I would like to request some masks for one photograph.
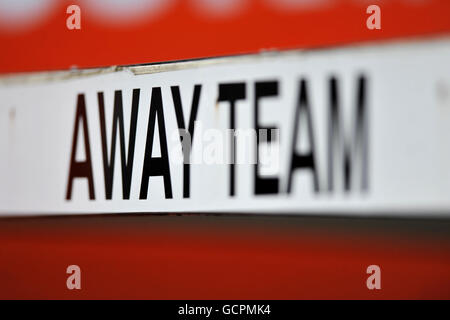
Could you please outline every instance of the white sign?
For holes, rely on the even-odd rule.
[[[389,215],[445,215],[450,213],[450,39],[444,39],[311,51],[297,51],[142,66],[36,74],[0,78],[0,214],[7,215],[90,213],[217,212]]]

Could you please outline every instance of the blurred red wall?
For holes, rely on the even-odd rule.
[[[371,219],[281,218],[195,217],[125,216],[0,219],[0,298],[129,298],[218,299],[381,298],[450,298],[450,227],[448,221]],[[438,36],[450,33],[450,0],[387,0],[383,1],[345,0],[297,1],[279,0],[234,0],[232,7],[210,8],[207,0],[172,0],[158,10],[158,0],[148,0],[149,6],[137,11],[118,6],[109,11],[100,5],[106,1],[70,1],[44,0],[36,7],[8,7],[0,2],[0,73],[121,65],[257,52],[266,49],[312,48],[418,36]],[[78,264],[82,270],[82,291],[67,291],[65,268],[71,264]],[[369,291],[365,285],[367,275],[365,270],[371,263],[382,267],[382,291]],[[81,30],[67,30],[66,25],[66,7],[73,2],[81,7]],[[368,30],[366,26],[368,4],[378,4],[381,8],[382,30]],[[124,16],[117,16],[122,9]]]
[[[394,219],[254,216],[196,216],[107,215],[100,216],[6,219],[0,220],[0,299],[266,299],[450,299],[450,221]],[[74,263],[81,268],[81,290],[68,290],[66,286],[66,267]],[[381,290],[368,290],[366,284],[368,266],[374,264],[381,267]]]
[[[448,34],[450,30],[450,0],[440,0],[253,0],[128,0],[129,5],[113,5],[119,1],[93,0],[42,0],[36,5],[16,9],[0,4],[0,73],[24,71],[66,69],[75,66],[79,68],[156,62],[256,52],[269,49],[307,48],[331,46],[366,41],[427,35]],[[71,4],[79,4],[81,11],[81,30],[69,30],[66,26],[66,7]],[[367,15],[366,10],[370,4],[378,4],[381,9],[381,30],[369,30],[366,26]],[[133,3],[141,3],[141,9],[133,9]]]

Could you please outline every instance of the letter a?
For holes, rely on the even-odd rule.
[[[81,270],[79,266],[77,265],[70,265],[69,267],[68,265],[66,272],[67,274],[71,274],[67,279],[66,284],[68,289],[70,290],[77,289],[81,289]]]
[[[379,6],[375,5],[369,5],[371,6],[367,7],[366,13],[371,15],[367,18],[366,25],[369,30],[377,29],[381,29],[381,10]]]
[[[76,178],[87,178],[89,191],[89,199],[94,201],[95,197],[91,158],[87,119],[86,106],[84,94],[79,94],[77,100],[77,106],[75,120],[73,139],[68,182],[67,189],[66,200],[70,200],[72,196],[72,190],[73,180]],[[82,126],[86,158],[84,161],[77,161],[76,156],[79,128],[80,121],[84,125]]]
[[[375,265],[371,265],[367,267],[367,274],[371,274],[367,279],[366,284],[368,289],[370,290],[377,289],[381,289],[381,271],[379,266]]]
[[[79,6],[77,5],[71,5],[67,7],[66,12],[68,14],[72,14],[67,18],[66,23],[66,25],[69,30],[73,30],[76,29],[80,30],[81,28],[81,10]]]

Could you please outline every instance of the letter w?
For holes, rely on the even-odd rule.
[[[117,131],[117,125],[119,125],[120,141],[120,149],[122,169],[122,185],[123,199],[130,199],[130,194],[131,182],[134,156],[136,132],[138,109],[140,93],[140,89],[134,89],[133,92],[129,136],[127,157],[125,151],[125,139],[123,113],[122,91],[115,90],[111,145],[111,151],[108,159],[105,119],[104,100],[103,92],[98,92],[98,101],[100,121],[102,147],[105,187],[105,195],[106,199],[112,199],[113,181]]]

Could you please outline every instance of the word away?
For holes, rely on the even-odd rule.
[[[334,76],[326,80],[326,90],[323,94],[328,97],[326,115],[327,158],[322,162],[327,164],[324,173],[317,164],[316,135],[318,130],[312,121],[314,110],[310,100],[309,83],[307,79],[300,79],[297,85],[296,100],[289,126],[293,129],[286,133],[286,124],[281,122],[278,128],[264,126],[260,123],[261,101],[265,98],[278,98],[281,91],[279,81],[259,81],[252,83],[217,83],[217,104],[224,103],[229,106],[229,129],[236,130],[238,102],[247,101],[247,90],[250,85],[254,86],[254,96],[252,100],[252,109],[253,127],[254,131],[277,129],[290,139],[290,150],[286,153],[289,166],[286,170],[287,176],[282,189],[280,176],[261,176],[258,156],[261,140],[256,138],[255,154],[256,161],[253,165],[253,191],[255,195],[289,193],[293,191],[293,173],[303,170],[309,171],[312,175],[311,187],[314,192],[330,192],[336,189],[336,171],[343,177],[340,181],[345,191],[355,190],[367,192],[369,185],[367,162],[368,156],[368,141],[366,97],[366,77],[360,76],[356,80],[355,104],[352,108],[352,129],[345,128],[342,124],[343,115],[339,92],[339,81]],[[117,139],[119,139],[122,180],[122,199],[130,199],[132,177],[135,165],[134,156],[136,148],[145,148],[141,173],[137,173],[140,177],[139,199],[147,199],[150,177],[163,177],[165,199],[173,198],[170,162],[166,129],[165,104],[161,87],[152,87],[145,146],[136,146],[137,119],[142,106],[140,106],[141,88],[133,89],[132,94],[128,144],[126,149],[122,90],[115,91],[114,98],[111,145],[107,146],[104,92],[97,92],[99,123],[99,136],[101,140],[105,194],[105,199],[112,199],[116,148]],[[67,200],[72,199],[72,189],[74,178],[86,178],[90,199],[95,199],[93,167],[92,162],[85,94],[78,94],[66,195]],[[203,120],[197,118],[202,95],[207,95],[208,91],[202,92],[202,84],[196,84],[193,90],[189,120],[186,125],[179,86],[170,86],[170,96],[174,107],[176,123],[180,133],[180,145],[183,139],[181,132],[187,132],[192,142],[195,132],[195,123]],[[183,198],[190,198],[191,180],[189,161],[184,161],[182,169]],[[229,196],[234,196],[238,179],[234,161],[228,164],[229,176]],[[86,158],[82,161],[77,160],[76,153],[81,129]],[[155,129],[158,133],[160,156],[153,156]],[[300,151],[298,147],[299,141],[307,139],[309,149]],[[277,142],[275,137],[269,135],[266,142],[270,144]],[[231,154],[235,154],[235,144],[231,145]],[[318,181],[321,175],[325,177],[325,183]],[[192,150],[188,149],[188,157]],[[280,105],[280,110],[286,106]]]

